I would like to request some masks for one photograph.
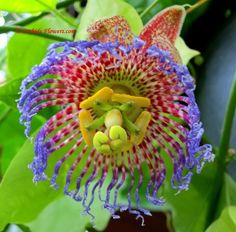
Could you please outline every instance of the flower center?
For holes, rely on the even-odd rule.
[[[150,107],[150,100],[147,98],[138,96],[134,96],[118,91],[112,89],[108,87],[104,87],[92,96],[80,103],[80,108],[82,109],[79,114],[80,128],[83,138],[88,146],[94,146],[99,153],[108,154],[118,153],[130,150],[135,145],[140,144],[145,136],[151,118],[151,114],[144,109]]]

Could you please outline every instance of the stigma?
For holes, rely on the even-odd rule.
[[[99,153],[106,154],[118,154],[122,152],[130,151],[135,145],[139,145],[143,140],[146,134],[148,126],[151,120],[151,114],[147,110],[151,103],[149,98],[138,96],[129,95],[124,92],[120,91],[119,92],[109,87],[104,87],[93,95],[80,103],[81,110],[79,114],[80,128],[83,138],[86,144],[95,148]]]

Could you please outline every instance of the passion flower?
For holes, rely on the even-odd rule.
[[[164,202],[162,198],[158,197],[158,190],[165,180],[166,170],[162,155],[169,155],[173,164],[172,187],[178,190],[188,189],[194,167],[200,172],[205,162],[212,161],[211,145],[200,145],[203,129],[199,118],[200,114],[194,95],[195,84],[186,66],[182,64],[179,54],[174,45],[176,39],[179,34],[185,14],[184,8],[175,5],[161,12],[146,25],[138,37],[132,33],[126,20],[120,16],[116,16],[106,19],[97,21],[88,28],[88,40],[84,41],[55,43],[50,46],[48,54],[40,65],[33,68],[32,72],[22,83],[21,90],[22,94],[18,104],[21,115],[21,121],[26,127],[26,135],[29,136],[32,117],[44,108],[52,106],[59,106],[59,111],[48,120],[38,133],[35,139],[35,157],[30,166],[33,172],[35,182],[47,179],[45,172],[49,156],[53,156],[55,152],[62,149],[67,151],[56,162],[54,172],[50,179],[52,186],[58,188],[57,178],[63,165],[68,170],[65,179],[64,193],[78,201],[82,201],[85,212],[89,213],[97,190],[101,190],[110,171],[112,175],[110,182],[106,187],[106,198],[101,200],[105,208],[109,210],[114,218],[118,217],[115,213],[117,209],[130,211],[139,217],[143,213],[150,216],[149,210],[140,207],[140,188],[144,185],[142,164],[146,162],[150,173],[150,179],[146,187],[146,198],[151,204],[160,205]],[[118,203],[118,196],[128,176],[132,178],[127,193],[127,204]],[[131,201],[132,195],[137,205],[132,210]],[[85,184],[83,193],[81,189],[81,184]]]

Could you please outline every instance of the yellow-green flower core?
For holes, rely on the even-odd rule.
[[[81,112],[79,113],[80,127],[83,137],[87,145],[95,147],[98,152],[105,154],[114,154],[130,150],[132,149],[133,145],[137,145],[141,143],[146,133],[151,118],[151,114],[148,111],[144,110],[150,106],[150,100],[147,98],[138,96],[134,96],[123,93],[118,93],[108,87],[104,87],[93,95],[80,103]]]

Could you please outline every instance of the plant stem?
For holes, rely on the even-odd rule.
[[[196,4],[192,5],[192,6],[188,4],[185,5],[188,6],[190,7],[186,10],[186,13],[189,13],[196,9],[208,1],[209,0],[199,0]],[[149,13],[150,10],[156,6],[159,0],[154,0],[140,15],[141,19],[142,18],[148,13]]]
[[[67,23],[68,24],[73,27],[76,28],[77,25],[75,24],[74,23],[70,18],[66,17],[58,11],[51,7],[47,4],[43,2],[40,0],[35,0],[47,8],[51,11],[57,16]]]
[[[148,13],[149,13],[150,10],[156,6],[159,0],[154,0],[140,15],[141,19],[142,18]]]
[[[0,26],[0,34],[10,32],[16,32],[25,34],[29,34],[37,36],[54,40],[59,41],[64,41],[69,40],[69,39],[45,33],[34,33],[29,29],[28,29],[21,27],[29,24],[51,13],[47,12],[44,12],[40,14],[39,15],[30,17],[26,19],[19,21],[9,25],[4,26]],[[75,2],[79,0],[67,0],[62,2],[61,2],[56,5],[56,8],[59,9],[66,7]],[[55,13],[55,10],[52,11]]]
[[[7,224],[2,232],[7,232],[10,226],[10,224]]]
[[[29,24],[51,13],[47,12],[44,12],[36,16],[32,16],[26,19],[16,22],[16,23],[4,26],[0,26],[0,34],[3,33],[12,32],[16,32],[20,33],[29,34],[37,36],[54,40],[59,41],[64,41],[69,40],[69,39],[61,37],[54,35],[43,33],[33,33],[33,32],[22,27],[19,26],[24,26]],[[59,9],[66,7],[75,2],[79,0],[67,0],[62,2],[61,2],[56,5],[56,8]]]
[[[32,16],[28,18],[22,20],[11,24],[8,26],[24,26],[29,24],[45,16],[50,14],[50,12],[44,12],[36,16]],[[56,8],[57,9],[65,8],[66,7],[79,0],[68,0],[61,2],[57,3]]]
[[[56,4],[56,9],[59,9],[64,8],[68,6],[77,1],[80,1],[78,0],[67,0],[60,2]]]
[[[38,20],[39,19],[45,16],[51,14],[48,12],[44,12],[36,16],[32,16],[28,18],[21,20],[7,25],[12,26],[25,26],[33,22]]]
[[[26,34],[29,34],[45,38],[58,41],[63,41],[70,40],[70,39],[54,35],[50,34],[37,32],[38,33],[36,33],[29,29],[23,28],[25,27],[13,26],[1,26],[0,29],[0,35],[1,33],[14,32]]]
[[[186,13],[189,13],[196,9],[207,2],[209,0],[201,0],[199,1],[195,4],[189,7],[186,11]]]
[[[235,113],[236,101],[236,74],[235,72],[234,78],[227,105],[223,125],[219,148],[217,155],[217,170],[214,182],[214,189],[212,198],[209,210],[209,217],[207,221],[207,222],[211,222],[205,226],[208,226],[214,220],[215,212],[218,200],[219,200],[220,193],[222,184],[223,184],[225,167],[225,162],[228,152],[228,150],[230,142],[230,137]]]
[[[219,151],[219,158],[218,162],[222,165],[223,165],[228,148],[229,148],[231,131],[232,131],[232,126],[234,118],[236,103],[236,73],[234,77],[233,83],[229,97],[229,99],[226,110],[225,118],[223,124],[223,128],[221,137],[220,142]]]
[[[16,224],[16,226],[17,226],[22,230],[20,231],[27,232],[31,232],[30,228],[22,224]]]

